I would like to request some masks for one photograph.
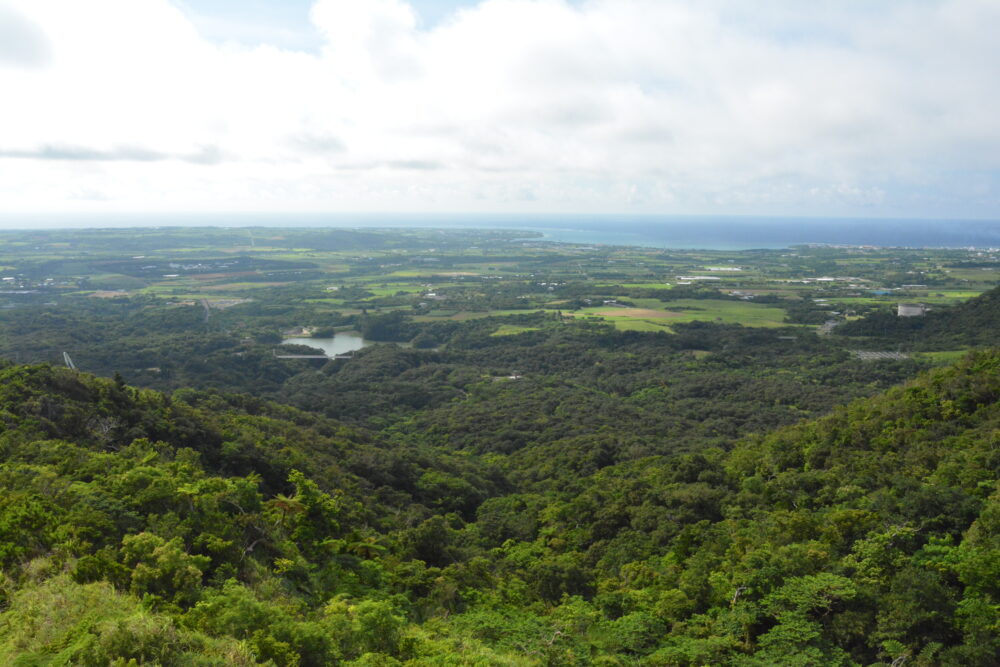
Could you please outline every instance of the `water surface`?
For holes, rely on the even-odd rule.
[[[281,344],[303,345],[319,349],[329,356],[334,356],[358,350],[373,343],[362,338],[360,333],[353,331],[338,332],[333,338],[293,337],[283,339]]]
[[[295,227],[365,229],[409,228],[522,230],[539,234],[546,240],[585,244],[629,245],[663,248],[696,248],[726,250],[761,248],[779,248],[812,243],[901,247],[1000,247],[1000,221],[984,219],[846,218],[740,216],[710,215],[597,215],[577,214],[555,215],[455,214],[233,213],[199,214],[62,214],[0,214],[0,229],[180,226],[247,227]]]

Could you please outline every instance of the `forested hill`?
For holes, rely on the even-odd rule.
[[[172,664],[223,665],[240,664],[321,665],[398,644],[404,601],[389,594],[391,578],[380,563],[391,535],[392,562],[412,561],[438,524],[424,525],[440,492],[431,482],[451,474],[487,494],[502,491],[500,476],[482,477],[467,462],[430,451],[385,450],[366,433],[324,418],[245,396],[226,396],[183,389],[170,396],[61,368],[13,365],[0,361],[0,607],[0,664]]]
[[[882,395],[856,402],[829,416],[744,440],[732,449],[625,461],[576,478],[568,491],[521,488],[492,470],[488,459],[397,442],[391,452],[362,430],[255,399],[182,391],[169,396],[61,369],[17,366],[0,367],[0,597],[0,664],[354,665],[994,665],[1000,663],[1000,352],[982,352]],[[470,507],[453,513],[440,497],[463,497]]]
[[[972,345],[1000,345],[1000,288],[994,288],[964,303],[935,315],[933,310],[930,331],[931,336],[940,339],[957,341]]]
[[[868,336],[887,339],[894,342],[915,344],[920,347],[930,347],[979,346],[1000,344],[1000,288],[994,288],[956,306],[935,308],[922,317],[898,317],[894,309],[875,312],[863,318],[845,323],[833,330],[838,334],[852,336]]]

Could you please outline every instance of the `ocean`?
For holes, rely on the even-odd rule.
[[[203,226],[382,228],[445,228],[519,229],[540,234],[544,240],[583,244],[628,245],[660,248],[738,250],[761,248],[780,248],[805,244],[866,245],[889,247],[1000,248],[1000,220],[816,218],[715,216],[428,214],[321,214],[317,213],[261,214],[238,214],[48,215],[17,216],[8,213],[0,221],[1,228],[20,229],[103,227]]]
[[[567,216],[552,220],[528,220],[504,222],[503,226],[520,227],[542,233],[547,240],[591,244],[631,245],[666,248],[736,250],[760,248],[781,248],[803,244],[866,245],[887,247],[984,248],[1000,248],[1000,221],[968,221],[889,219],[817,219],[699,216],[627,217],[599,216]]]

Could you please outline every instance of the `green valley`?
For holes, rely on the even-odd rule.
[[[998,254],[991,251],[817,246],[745,251],[677,250],[556,243],[511,230],[166,228],[162,229],[0,232],[0,662],[15,665],[535,665],[993,665],[1000,661],[1000,384]],[[923,304],[920,316],[899,317],[898,303]]]

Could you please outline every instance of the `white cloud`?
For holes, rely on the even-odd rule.
[[[0,5],[0,64],[6,64],[21,67],[37,67],[47,64],[49,57],[49,45],[45,35],[38,26],[15,10],[11,8]]]
[[[1000,4],[986,0],[818,4],[807,12],[794,0],[757,3],[654,0],[485,0],[426,30],[405,0],[318,0],[310,14],[325,43],[317,54],[267,46],[250,48],[210,41],[169,0],[0,0],[0,35],[17,34],[18,51],[0,49],[0,206],[9,209],[247,209],[724,212],[833,214],[867,212],[988,215],[1000,201],[992,174],[1000,168],[1000,60],[992,30],[1000,18]],[[954,174],[977,173],[981,187],[970,205]]]

